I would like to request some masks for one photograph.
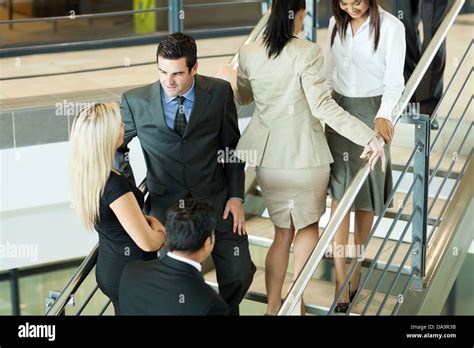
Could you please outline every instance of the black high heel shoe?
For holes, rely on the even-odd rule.
[[[334,311],[336,313],[347,313],[348,310],[350,305],[350,301],[349,303],[339,303],[335,306]],[[350,282],[349,284],[349,297],[350,295]]]
[[[357,293],[359,290],[360,280],[361,276],[359,274],[359,277],[357,287],[355,291],[351,291],[351,284],[349,281],[349,295],[350,303],[352,303],[357,294]]]
[[[335,306],[334,311],[336,313],[347,313],[350,304],[348,303],[339,303]]]

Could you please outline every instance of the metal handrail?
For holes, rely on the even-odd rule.
[[[277,315],[290,315],[294,311],[300,300],[313,274],[334,237],[345,216],[352,205],[360,189],[367,178],[371,168],[367,165],[359,170],[352,182],[341,199],[338,206],[335,211],[318,243],[311,254],[302,270],[297,276],[284,301]],[[445,39],[456,18],[464,5],[465,0],[456,0],[447,14],[419,62],[415,70],[406,85],[405,90],[400,99],[392,114],[392,119],[395,119],[394,125],[398,124],[403,111],[407,106],[440,47]]]
[[[416,271],[415,269],[412,269],[411,273],[406,281],[404,286],[400,293],[403,294],[405,294],[412,280],[415,275]],[[393,309],[391,315],[393,316],[397,314],[399,309],[402,302],[401,301],[397,301],[396,304]],[[411,253],[407,252],[406,257],[404,261],[408,260],[408,257],[410,254]],[[414,243],[410,246],[413,247]],[[411,252],[411,247],[410,250]]]
[[[443,216],[448,206],[448,204],[451,200],[454,194],[455,190],[453,189],[448,196],[443,206],[439,216],[435,222],[434,223],[429,233],[428,244],[431,241],[434,235],[434,231],[440,223],[441,221],[441,216]],[[471,148],[471,152],[466,160],[465,164],[463,166],[459,175],[456,179],[454,185],[454,187],[456,187],[463,176],[468,163],[469,163],[469,159],[473,156],[473,152]],[[471,129],[473,128],[474,122],[471,122],[470,130]]]
[[[405,90],[401,97],[399,102],[392,115],[392,120],[395,116],[395,124],[397,124],[403,111],[409,103],[410,99],[414,94],[435,56],[446,37],[449,30],[454,23],[466,0],[456,0],[447,14],[436,33],[433,37],[419,61],[415,69],[405,87]]]
[[[75,272],[65,287],[57,298],[46,313],[46,316],[57,316],[63,313],[65,307],[73,294],[75,294],[78,289],[96,265],[98,254],[98,242],[89,254]],[[145,196],[148,191],[144,179],[138,187],[138,188]],[[93,294],[88,296],[82,307],[78,310],[80,314],[92,297]],[[91,292],[95,293],[96,289]]]
[[[438,171],[441,164],[443,158],[446,154],[451,143],[454,137],[453,137],[465,116],[467,111],[467,108],[463,113],[456,126],[450,139],[449,138],[449,143],[445,146],[445,150],[442,153],[433,171],[429,180],[430,184],[436,175]],[[456,97],[442,125],[438,130],[437,135],[435,139],[431,145],[430,149],[433,150],[436,142],[439,138],[439,136],[442,132],[450,116],[453,111],[456,104],[461,94],[459,93]],[[459,90],[463,91],[474,70],[472,67],[470,72]],[[470,51],[468,49],[466,52]],[[443,97],[447,94],[445,93]],[[441,101],[440,103],[439,105],[441,105]]]
[[[456,162],[456,159],[453,159],[443,180],[439,187],[431,206],[428,211],[430,212],[432,209],[436,200],[438,199],[440,193],[452,171]],[[434,230],[441,221],[441,217],[446,209],[447,205],[450,200],[448,198],[443,206],[442,212],[441,212],[430,231],[428,237],[428,244],[432,239],[434,234]],[[460,153],[464,147],[465,144],[469,136],[473,126],[474,122],[471,123],[465,135],[462,140],[460,145],[458,148],[457,152]],[[455,190],[454,189],[459,181],[456,180],[454,187],[449,196],[452,196]],[[473,99],[471,97],[471,102]]]
[[[466,200],[462,201],[466,204],[472,199],[473,195],[472,185],[470,181],[465,182],[461,182],[463,177],[473,177],[473,162],[474,150],[472,147],[471,150],[456,181],[455,186],[459,185],[460,190],[453,190],[447,200],[444,208],[446,212],[445,219],[441,221],[440,228],[445,227],[448,231],[452,232],[452,229],[455,228],[456,223],[466,211],[464,206],[459,204],[459,196],[465,196]],[[433,278],[443,259],[442,255],[452,251],[447,246],[448,240],[452,239],[451,233],[444,233],[442,234],[435,234],[432,241],[430,249],[428,251],[431,257],[427,259],[425,282],[429,285],[433,280]],[[466,249],[468,249],[471,243],[470,239],[467,246],[466,244]],[[452,203],[454,198],[454,205],[450,204],[446,204],[449,202]],[[467,226],[466,232],[469,233],[469,226]],[[459,249],[462,249],[459,244]]]
[[[183,9],[190,8],[188,9],[199,8],[207,8],[221,6],[236,5],[255,4],[259,4],[267,2],[266,0],[241,0],[237,1],[222,2],[202,3],[194,4],[182,5]]]
[[[117,11],[88,14],[79,15],[57,16],[34,18],[17,19],[7,20],[0,20],[0,25],[5,24],[40,22],[46,22],[62,20],[90,19],[119,16],[155,12],[168,11],[170,7],[158,7],[150,9]],[[265,3],[267,0],[239,0],[241,1],[223,2],[219,2],[196,4],[183,5],[183,9],[190,8],[188,9],[197,8],[205,8],[221,6],[234,5]]]
[[[454,80],[457,75],[467,56],[474,43],[474,40],[471,40],[471,42],[463,55],[463,56],[459,62],[446,88],[446,92],[450,90],[451,87]],[[446,97],[446,93],[444,93],[439,103],[433,112],[433,114],[432,118],[435,119],[437,118],[440,105],[442,105],[443,102],[445,97]],[[438,132],[434,140],[432,141],[430,149],[432,150],[438,139],[440,135],[440,131]],[[439,130],[441,131],[444,127],[447,121],[447,117],[441,126]],[[448,114],[453,110],[451,108]]]
[[[76,15],[60,16],[56,16],[36,18],[30,18],[10,20],[0,20],[0,25],[5,24],[25,23],[38,22],[46,22],[62,20],[90,19],[106,17],[112,17],[119,16],[136,14],[153,12],[168,11],[168,7],[160,7],[156,8],[143,10],[134,10],[118,11],[98,13],[90,14]]]
[[[390,237],[396,225],[399,220],[402,213],[409,198],[413,191],[418,180],[422,180],[420,177],[416,177],[413,181],[409,190],[390,227],[375,256],[374,261],[370,266],[367,275],[364,279],[360,278],[359,288],[363,289],[367,282],[371,273],[375,268],[376,263],[384,250],[384,248]],[[356,302],[361,293],[359,290],[348,309],[347,314],[349,314],[353,306]],[[406,226],[403,235],[405,234],[412,222],[414,215],[413,213],[411,217]],[[346,278],[347,281],[349,281],[357,266],[356,264]],[[331,313],[337,302],[340,299],[340,295],[333,303],[329,312]],[[371,236],[372,238],[377,228],[373,228],[370,238]],[[367,247],[370,239],[369,237],[366,243],[365,242],[365,247]],[[387,260],[386,269],[390,264],[390,260]],[[382,214],[381,214],[379,220],[380,222]],[[361,262],[357,259],[357,263]],[[398,241],[401,242],[402,238]],[[366,303],[369,304],[370,300]],[[378,282],[381,282],[380,278]],[[341,291],[342,289],[345,287],[341,287]]]
[[[434,206],[437,199],[438,199],[441,192],[453,168],[456,161],[456,159],[453,159],[448,170],[447,174],[443,179],[442,183],[439,186],[434,198],[428,210],[428,214],[430,213]],[[460,145],[458,149],[457,153],[460,153],[465,143],[468,138],[471,128],[470,126]],[[474,98],[471,97],[470,101],[467,105],[462,118],[460,118],[460,122],[463,119],[471,103]],[[453,137],[459,127],[459,122],[458,125],[454,131],[453,133]],[[446,153],[446,151],[451,141],[450,140],[445,150]]]
[[[75,293],[80,286],[87,277],[96,264],[98,255],[98,245],[97,243],[93,249],[75,272],[65,287],[46,313],[46,316],[57,316],[62,314],[66,305],[69,301],[71,297],[71,295]]]
[[[401,275],[402,271],[410,256],[413,248],[415,244],[411,244],[407,251],[403,260],[388,289],[385,294],[384,298],[380,306],[376,315],[377,315],[381,314],[386,303],[398,280]],[[411,271],[410,277],[410,281],[412,280],[411,279],[414,275],[415,270],[413,268]],[[404,293],[403,291],[402,294]]]
[[[294,309],[297,301],[301,296],[309,280],[305,279],[309,273],[309,279],[321,260],[318,256],[319,254],[323,255],[353,201],[369,172],[369,167],[364,167],[357,175],[341,200],[339,206],[330,222],[327,226],[324,234],[308,260],[302,271],[298,276],[291,289],[280,310],[279,315],[291,313]],[[465,0],[457,0],[449,12],[425,53],[407,85],[406,89],[392,115],[392,119],[395,118],[395,125],[399,121],[402,111],[407,105],[411,97],[434,56],[433,50],[437,50],[444,39],[447,33]],[[48,311],[47,315],[58,315],[63,311],[65,305],[74,291],[66,292],[70,284],[74,279],[71,279],[61,295],[65,293],[61,305],[58,300],[62,297],[58,298],[51,309]],[[76,277],[75,281],[77,285],[76,290],[92,269],[91,267],[88,271],[83,262],[73,277]],[[268,15],[266,15],[260,21],[251,33],[244,44],[251,42],[250,37],[254,37],[253,41],[259,36],[265,26]],[[232,57],[231,64],[238,62],[238,52]],[[405,291],[414,275],[414,269],[412,272],[405,287]],[[401,265],[394,282],[400,275],[403,268]],[[410,254],[409,250],[402,265],[405,264]],[[108,302],[103,309],[104,312],[109,304]],[[51,313],[55,306],[57,307],[54,312],[58,314]],[[96,247],[89,256],[93,255]],[[413,153],[411,157],[410,163],[413,158]],[[437,40],[439,44],[433,42]],[[409,248],[414,248],[412,244]],[[405,167],[408,168],[409,162]]]
[[[399,220],[405,207],[410,195],[414,189],[416,182],[421,178],[416,177],[409,189],[389,229],[381,244],[368,273],[370,273],[374,268],[382,252],[385,245],[388,241],[392,231]],[[392,191],[383,210],[386,211],[390,205],[393,199],[395,193],[402,182],[403,176],[407,172],[416,152],[416,146],[415,148]],[[344,290],[348,285],[350,279],[361,260],[357,260],[355,264],[347,276],[341,287],[340,291],[336,294],[335,299],[328,313],[332,313]],[[366,249],[374,236],[376,231],[382,220],[384,213],[381,213],[374,225],[364,245],[364,250]],[[368,280],[368,276],[363,279],[361,277],[359,286],[361,290]],[[408,227],[411,223],[412,217],[407,224]],[[359,292],[353,302],[354,304],[360,292]],[[391,264],[387,261],[386,268]]]
[[[97,284],[96,284],[94,288],[90,294],[89,292],[89,294],[84,302],[81,306],[77,313],[76,312],[76,316],[79,316],[83,311],[88,304],[99,288]]]
[[[385,277],[388,273],[389,268],[399,249],[403,242],[403,240],[412,222],[415,215],[412,214],[397,242],[393,250],[392,251],[390,256],[386,263],[386,264],[379,279],[375,285],[371,293],[361,314],[364,315],[368,310],[371,302],[376,293],[380,287]],[[404,268],[404,264],[399,266],[400,274]],[[411,249],[415,244],[411,244]],[[410,256],[410,251],[406,253]],[[391,294],[388,291],[386,295]]]
[[[0,57],[5,57],[35,53],[42,53],[54,51],[58,49],[62,51],[66,50],[114,47],[118,45],[135,44],[150,44],[164,37],[167,33],[175,31],[183,31],[182,22],[178,9],[191,8],[201,8],[213,6],[243,4],[247,4],[258,3],[262,4],[262,13],[265,13],[265,5],[271,0],[248,0],[229,2],[219,2],[191,5],[181,5],[180,0],[169,0],[168,6],[159,7],[151,9],[107,12],[91,14],[47,17],[10,20],[0,20],[0,24],[7,24],[11,26],[16,23],[43,22],[56,22],[61,20],[92,19],[102,17],[121,16],[153,12],[174,11],[168,15],[168,31],[117,38],[105,39],[100,39],[88,41],[79,41],[64,43],[57,43],[14,47],[0,48]],[[248,33],[254,26],[235,26],[222,29],[217,28],[207,29],[200,29],[186,30],[186,32],[192,35],[196,38],[203,37],[208,37],[210,33],[215,36],[228,35],[243,35]],[[173,23],[176,18],[181,25]]]
[[[374,287],[373,287],[370,295],[361,314],[363,315],[367,313],[372,300],[385,277],[387,273],[388,269],[398,250],[401,245],[411,223],[414,219],[415,215],[413,213],[409,221],[406,225],[393,250],[387,264]],[[453,160],[443,181],[439,187],[431,206],[427,210],[426,214],[428,217],[442,189],[454,166],[456,159]],[[426,244],[429,245],[433,235],[432,233],[442,217],[450,199],[449,197],[445,203],[442,211],[438,217],[433,227],[429,233]],[[472,101],[472,96],[465,110],[457,125],[455,130],[451,135],[451,140],[446,144],[446,148],[440,158],[441,161],[451,143],[451,141],[459,127],[460,123],[463,119],[466,111]],[[472,122],[471,125],[466,134],[465,134],[457,151],[459,153],[461,152],[472,128]],[[396,281],[395,281],[387,292],[383,302],[377,314],[380,314],[386,302],[388,296],[391,292]],[[450,193],[450,198],[455,191],[461,175],[460,173]],[[359,286],[361,288],[363,288],[367,281],[371,273],[370,269],[367,275]],[[465,82],[464,84],[452,105],[454,105],[457,101],[463,90],[465,85]],[[403,263],[398,266],[400,272],[405,268],[406,257]],[[451,83],[457,76],[456,75],[459,71],[459,65],[451,79]],[[357,301],[358,295],[352,300],[353,304],[349,308],[349,312]],[[400,174],[399,181],[406,173],[406,169]],[[375,231],[376,227],[375,225],[368,239],[370,239]],[[449,89],[449,85],[447,90],[445,91],[442,99],[443,101]],[[411,243],[410,250],[407,255],[409,255],[415,243]],[[350,279],[353,273],[352,269],[350,273],[346,279]],[[397,218],[395,218],[391,226],[397,222]],[[470,50],[471,46],[470,44],[466,51],[467,52]],[[450,118],[451,111],[450,111],[446,119]],[[437,105],[438,110],[441,103]],[[437,169],[439,166],[440,160],[438,162]],[[414,208],[420,210],[420,207]],[[469,74],[467,78],[469,78],[471,74]],[[339,296],[335,302],[340,298]],[[435,173],[431,174],[435,176]],[[420,213],[424,213],[421,210]],[[414,268],[412,269],[416,270],[418,269]],[[464,172],[465,165],[463,169]],[[365,245],[367,248],[367,243]],[[427,186],[428,188],[429,182]],[[343,286],[344,289],[345,284]]]
[[[56,316],[63,313],[64,309],[70,298],[77,290],[92,270],[96,263],[98,254],[98,244],[96,244],[90,253],[76,271],[63,290],[46,313],[47,316]],[[245,41],[244,45],[256,40],[262,33],[268,20],[268,14],[265,14],[254,28]],[[146,185],[146,178],[140,183],[139,188],[145,196],[148,192],[148,189]],[[79,310],[78,314],[80,314],[91,299],[93,294],[90,294]],[[238,51],[229,62],[231,63],[238,59]],[[109,304],[108,302],[101,311],[102,314]],[[97,292],[94,288],[92,292]]]

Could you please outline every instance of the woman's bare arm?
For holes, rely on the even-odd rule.
[[[140,208],[136,199],[132,192],[128,192],[111,203],[110,207],[117,217],[122,226],[136,244],[143,250],[149,252],[158,250],[163,246],[165,237],[164,233],[160,233],[156,230],[152,229],[148,223],[143,213]]]

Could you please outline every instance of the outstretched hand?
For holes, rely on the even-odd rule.
[[[365,146],[364,150],[360,157],[364,159],[369,164],[372,171],[375,171],[375,166],[379,158],[382,160],[382,172],[386,173],[385,172],[386,163],[386,159],[383,145],[381,144],[379,139],[380,135],[377,135],[377,137],[374,137],[369,144]]]
[[[231,65],[227,64],[227,65],[219,69],[215,77],[231,82],[236,79],[236,74],[237,74],[236,70],[233,69]]]

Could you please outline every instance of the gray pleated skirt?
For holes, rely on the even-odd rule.
[[[331,165],[330,181],[328,190],[331,197],[337,201],[339,201],[355,176],[358,170],[364,166],[364,160],[359,158],[363,151],[363,147],[356,144],[341,135],[326,125],[325,131],[328,142],[334,161]],[[385,144],[385,153],[387,161],[387,167],[385,173],[382,172],[381,165],[381,160],[377,163],[375,171],[370,173],[356,198],[352,207],[352,211],[358,210],[367,211],[374,211],[376,215],[380,215],[387,200],[392,191],[393,187],[390,153],[390,146]],[[372,97],[356,98],[345,97],[333,91],[333,98],[341,107],[363,122],[372,129],[374,129],[374,120],[381,104],[381,96]]]

